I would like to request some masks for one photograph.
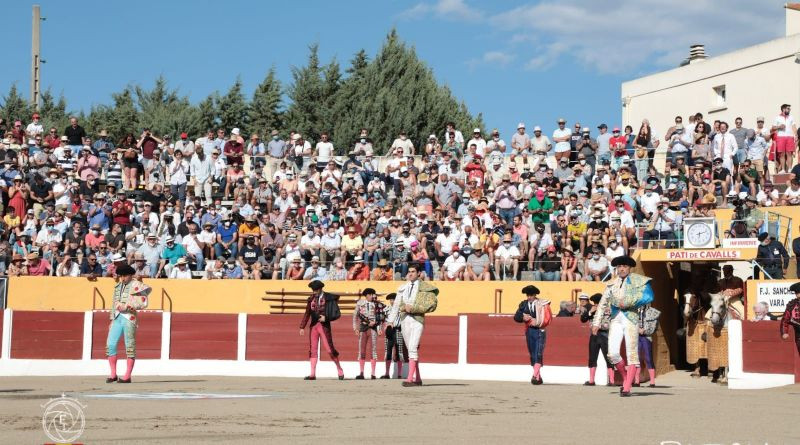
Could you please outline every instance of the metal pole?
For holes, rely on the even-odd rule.
[[[35,111],[38,111],[39,105],[40,81],[40,24],[41,20],[40,5],[33,5],[32,22],[32,45],[31,49],[32,53],[31,78],[30,101],[32,106]]]

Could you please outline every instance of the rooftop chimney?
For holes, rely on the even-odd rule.
[[[690,46],[688,61],[689,64],[700,62],[706,59],[707,55],[705,54],[704,45],[700,44],[696,44]]]

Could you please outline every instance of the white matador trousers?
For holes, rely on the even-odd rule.
[[[403,339],[408,350],[408,355],[410,360],[418,360],[418,349],[423,331],[424,325],[411,316],[406,316],[401,322]]]
[[[609,327],[608,340],[608,357],[611,364],[615,365],[623,360],[620,354],[621,343],[624,338],[626,349],[627,364],[639,367],[638,348],[638,327],[625,316],[622,311],[619,311],[616,316],[612,319]]]

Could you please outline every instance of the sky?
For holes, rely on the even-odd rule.
[[[39,2],[45,19],[41,29],[42,87],[66,96],[69,111],[88,110],[94,104],[111,103],[111,94],[133,83],[149,88],[160,74],[195,103],[217,89],[223,94],[240,75],[248,97],[273,65],[285,85],[291,80],[291,67],[305,64],[309,45],[318,41],[323,64],[335,57],[345,69],[353,55],[362,48],[373,57],[392,27],[399,35],[431,67],[437,79],[448,86],[473,114],[483,113],[486,129],[498,128],[504,138],[510,138],[518,122],[525,122],[529,131],[538,124],[550,135],[559,117],[595,128],[601,123],[621,126],[621,82],[678,66],[694,43],[704,44],[710,57],[783,36],[784,26],[783,2],[760,0],[579,0],[563,1],[383,0],[264,2],[236,1],[139,0],[135,2],[46,0]],[[3,6],[5,20],[0,35],[5,43],[5,63],[0,72],[0,91],[3,95],[14,82],[26,98],[29,94],[30,68],[31,3],[13,1]]]

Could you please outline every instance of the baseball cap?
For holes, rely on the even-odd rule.
[[[602,124],[601,124],[596,128],[601,129],[608,128],[606,124],[604,123]]]
[[[523,122],[519,122],[521,123],[518,123],[517,129],[524,128],[525,128],[525,124]]]

